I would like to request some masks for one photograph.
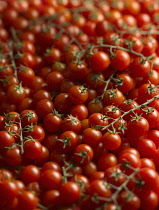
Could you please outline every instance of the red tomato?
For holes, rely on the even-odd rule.
[[[105,153],[101,155],[98,160],[97,165],[99,169],[99,170],[104,171],[108,168],[113,166],[117,165],[118,161],[117,157],[113,154],[111,153]]]
[[[72,131],[66,131],[64,132],[59,136],[58,141],[60,142],[58,142],[60,149],[61,149],[65,152],[68,152],[73,151],[74,148],[78,145],[79,141],[77,134]]]
[[[59,188],[60,194],[61,203],[64,205],[72,205],[72,204],[77,202],[80,198],[81,194],[81,190],[78,184],[74,182],[71,181],[67,182],[61,185],[60,190]]]
[[[90,60],[91,66],[94,72],[97,73],[97,74],[102,72],[106,70],[110,64],[110,60],[108,54],[102,51],[97,51],[99,52],[94,53],[91,58]]]
[[[42,146],[40,142],[37,140],[36,140],[29,139],[25,141],[24,144],[24,154],[26,158],[30,159],[34,159],[38,158],[41,154],[42,150]]]
[[[128,129],[127,131],[128,135],[136,136],[136,137],[140,136],[144,136],[148,131],[149,130],[149,126],[148,122],[145,118],[140,116],[136,116],[136,117],[130,119],[128,123]]]
[[[98,130],[92,128],[88,128],[84,130],[82,136],[82,140],[84,143],[89,145],[94,148],[95,147],[101,142],[102,138],[102,133]]]
[[[25,97],[25,95],[26,95],[23,87],[19,85],[14,85],[16,84],[12,85],[8,88],[7,92],[7,96],[9,100],[10,101],[15,104],[16,104],[22,101]]]
[[[61,184],[62,180],[62,176],[61,173],[56,170],[52,169],[48,169],[44,171],[41,174],[39,182],[42,189],[49,190],[54,190],[59,188]]]
[[[26,190],[22,191],[22,192],[18,194],[18,207],[21,209],[28,210],[32,210],[36,208],[38,204],[38,197],[33,193],[29,191]]]
[[[103,180],[96,180],[92,181],[90,185],[89,190],[88,190],[90,195],[93,196],[95,194],[101,197],[105,198],[109,198],[111,195],[111,190],[107,187],[106,183],[107,185],[107,182]]]
[[[15,138],[6,131],[0,131],[0,140],[1,138],[0,143],[0,149],[4,150],[6,148],[4,147],[9,147],[13,144],[15,143]]]
[[[58,112],[54,110],[53,113],[48,113],[44,118],[44,120],[43,125],[45,129],[49,132],[58,132],[61,127],[62,122],[62,118],[61,117],[59,113],[58,115]]]
[[[119,148],[121,144],[121,138],[118,133],[108,132],[106,132],[103,136],[102,138],[103,146],[107,149],[111,151],[111,150],[115,150]]]
[[[117,51],[113,52],[113,56],[111,60],[111,66],[115,69],[119,71],[121,71],[125,70],[129,67],[130,63],[130,57],[129,53],[125,52],[127,51],[119,50],[115,50]]]
[[[71,131],[76,132],[74,133],[79,133],[81,129],[82,126],[81,123],[78,118],[71,116],[73,115],[68,115],[68,116],[64,118],[61,124],[61,128],[63,132],[66,131],[70,130]]]
[[[39,125],[34,125],[36,126],[28,126],[25,130],[25,136],[28,137],[26,136],[30,136],[35,140],[39,140],[37,141],[42,142],[44,140],[45,136],[45,132],[43,128]]]
[[[88,93],[87,88],[83,87],[85,86],[76,85],[74,86],[72,86],[68,91],[70,101],[74,104],[83,104],[88,98]]]
[[[149,61],[145,60],[143,60],[139,57],[135,58],[134,58],[129,67],[130,74],[133,78],[138,77],[144,77],[148,75],[150,71],[151,67]]]
[[[159,113],[155,108],[151,107],[145,107],[147,108],[143,108],[141,114],[142,112],[142,116],[147,120],[149,124],[149,128],[151,129],[158,125],[159,123]]]
[[[114,105],[115,106],[119,105],[123,102],[124,98],[123,94],[122,93],[122,92],[117,89],[108,89],[110,90],[106,90],[103,98],[103,102],[104,106],[110,105]]]
[[[92,147],[86,144],[81,144],[75,147],[73,156],[75,161],[76,162],[84,165],[91,161],[93,158],[93,149],[91,148]]]
[[[22,170],[20,175],[21,179],[26,185],[32,182],[38,182],[40,178],[40,169],[36,166],[32,165],[29,165],[25,166]]]

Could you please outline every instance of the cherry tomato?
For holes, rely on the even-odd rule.
[[[93,158],[93,151],[92,147],[86,144],[81,144],[75,147],[73,156],[75,161],[76,162],[84,165],[91,161]]]
[[[91,66],[94,72],[98,74],[106,70],[110,64],[110,59],[107,53],[100,51],[99,51],[94,54],[92,56],[90,60]]]
[[[60,194],[60,199],[62,204],[65,205],[71,205],[79,200],[81,195],[81,190],[78,184],[74,182],[70,181],[68,182],[67,182],[61,185],[60,190],[59,188]]]

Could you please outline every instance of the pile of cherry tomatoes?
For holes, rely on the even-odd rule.
[[[159,2],[154,0],[37,0],[0,0],[0,7],[0,159],[0,210],[155,210],[159,209]]]

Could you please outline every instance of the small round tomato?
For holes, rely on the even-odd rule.
[[[77,202],[80,198],[81,194],[81,190],[79,186],[76,182],[70,181],[68,182],[67,182],[61,185],[60,190],[59,188],[60,194],[60,199],[62,204],[65,205],[71,205]]]
[[[138,77],[144,77],[148,75],[150,71],[151,67],[149,61],[145,60],[141,59],[143,58],[138,57],[136,58],[134,58],[130,64],[129,69],[130,74],[133,78]]]
[[[89,120],[89,126],[92,127],[96,128],[102,131],[102,129],[103,127],[108,125],[108,120],[106,116],[101,113],[94,113],[90,115]]]
[[[137,149],[140,154],[141,157],[151,158],[155,155],[156,147],[155,143],[151,140],[149,139],[143,139],[139,140],[136,146]]]
[[[142,190],[140,194],[139,194],[141,202],[141,208],[145,210],[154,209],[156,209],[158,205],[159,201],[157,193],[156,193],[152,190]]]
[[[62,133],[58,139],[59,142],[58,143],[59,147],[65,152],[73,151],[73,149],[77,146],[79,142],[78,135],[72,131],[66,131]]]
[[[8,203],[8,202],[16,197],[17,197],[18,193],[18,188],[16,184],[12,181],[8,180],[2,180],[4,181],[0,182],[0,207],[2,203],[3,205],[3,201],[4,203]]]
[[[9,147],[13,144],[15,143],[15,138],[6,131],[0,131],[0,140],[1,138],[0,143],[0,149],[5,149],[5,147]]]
[[[52,101],[47,99],[42,99],[44,100],[40,100],[36,105],[36,112],[39,118],[43,118],[48,114],[52,112],[54,108],[54,105]]]
[[[8,166],[19,166],[21,165],[23,160],[23,156],[22,155],[19,147],[17,146],[14,147],[9,149],[8,149],[5,151],[4,156],[5,161]]]
[[[119,148],[121,144],[121,138],[118,133],[108,132],[107,132],[103,135],[102,140],[104,148],[108,149],[109,150],[115,150]]]
[[[24,99],[26,94],[23,87],[20,85],[14,84],[10,86],[7,91],[7,96],[10,102],[14,103],[15,104],[19,103],[20,102]]]
[[[24,144],[24,154],[26,158],[30,159],[34,159],[38,158],[41,154],[42,150],[42,146],[40,142],[37,140],[29,139],[25,141]]]
[[[79,105],[73,105],[70,110],[70,114],[75,117],[76,117],[81,121],[87,118],[88,114],[88,110],[86,106],[81,104],[77,104]]]
[[[59,205],[60,201],[60,194],[58,190],[48,190],[43,193],[42,194],[42,199],[41,197],[42,203],[43,205],[47,207],[48,206],[52,206],[54,208],[58,207],[56,206]]]
[[[99,170],[104,171],[108,168],[113,166],[117,165],[118,161],[117,157],[113,154],[111,153],[105,153],[101,155],[98,160],[97,165],[99,169]]]
[[[123,166],[121,166],[122,171],[124,169],[126,174],[131,174],[133,171],[133,169],[129,168],[129,166],[135,168],[140,168],[141,165],[140,158],[135,155],[132,153],[126,152],[128,153],[125,153],[121,155],[120,155],[119,159],[119,163]]]
[[[44,120],[43,125],[45,129],[49,132],[58,132],[61,127],[62,119],[60,115],[55,109],[53,112],[54,113],[48,113],[44,118]]]
[[[33,82],[35,75],[35,73],[33,69],[26,67],[22,66],[18,71],[18,78],[21,83],[22,81],[23,86],[29,86],[30,82]]]
[[[158,125],[159,123],[159,113],[155,108],[151,107],[146,107],[142,109],[142,113],[141,111],[143,117],[147,120],[149,124],[149,128],[151,129]]]
[[[46,82],[50,91],[60,92],[58,91],[60,91],[62,82],[63,82],[64,78],[63,74],[57,71],[52,71],[54,72],[49,73],[46,79]]]
[[[140,114],[140,108],[137,109],[132,112],[128,113],[126,113],[137,107],[138,106],[140,105],[134,100],[128,99],[126,100],[124,100],[119,106],[120,110],[124,113],[125,116],[122,117],[126,120],[129,120],[133,117],[131,116],[135,116],[135,114]]]
[[[113,58],[111,58],[111,66],[115,69],[119,71],[121,71],[125,70],[129,67],[130,63],[130,57],[129,53],[125,52],[127,51],[119,50],[115,50],[117,51],[113,52]]]
[[[125,191],[123,191],[119,194],[118,201],[121,206],[122,204],[122,208],[123,210],[132,209],[136,210],[139,209],[140,205],[140,199],[137,195],[132,192],[131,197],[130,199],[127,199],[127,196],[129,196],[129,191],[128,193],[125,189]]]
[[[106,90],[104,94],[103,101],[103,105],[105,106],[109,105],[113,105],[115,106],[119,105],[123,102],[124,98],[124,96],[121,91],[120,91],[117,89],[108,89],[110,90]]]
[[[54,105],[56,110],[63,114],[69,113],[70,110],[72,106],[72,103],[70,102],[68,93],[61,93],[57,95],[54,100]]]
[[[138,91],[138,98],[141,104],[142,103],[143,103],[150,99],[151,99],[156,96],[159,95],[159,91],[157,87],[156,86],[152,84],[147,83],[142,85],[141,85]]]
[[[20,114],[22,127],[24,127],[28,125],[33,125],[37,124],[38,120],[38,117],[35,111],[31,110],[23,110]]]
[[[135,117],[130,119],[128,123],[128,128],[127,126],[128,130],[127,131],[128,135],[137,136],[135,137],[143,136],[147,133],[149,129],[149,125],[147,120],[143,117],[139,116],[135,116]]]
[[[76,81],[80,81],[84,79],[88,74],[87,63],[83,61],[75,62],[77,61],[71,61],[68,65],[67,69],[68,71],[68,76],[70,80]]]
[[[156,170],[156,167],[154,162],[152,162],[154,161],[148,158],[142,158],[140,159],[141,163],[141,168],[146,168],[144,167],[149,168],[150,168],[154,170]]]
[[[51,95],[49,91],[45,90],[38,90],[33,96],[33,102],[35,105],[41,100],[46,99],[51,100]]]
[[[90,115],[94,113],[100,113],[102,111],[103,107],[102,101],[97,99],[93,99],[95,100],[90,101],[87,106],[88,107],[88,111]]]
[[[122,113],[121,112],[119,108],[115,106],[111,105],[107,105],[109,106],[106,106],[103,108],[102,113],[103,114],[107,117],[108,117],[109,122],[112,122],[113,119],[116,119],[120,117]]]
[[[20,137],[20,129],[19,125],[18,125],[15,123],[10,122],[10,124],[6,125],[4,128],[4,130],[8,131],[8,133],[14,137],[16,141],[18,141]]]
[[[83,104],[85,101],[86,103],[86,101],[88,97],[88,93],[87,88],[83,87],[85,86],[78,85],[74,85],[76,86],[72,86],[68,91],[70,101],[74,104]]]
[[[158,173],[154,170],[149,168],[141,168],[137,175],[138,175],[139,179],[143,181],[142,189],[145,190],[151,190],[157,193],[158,195],[159,187],[159,177]]]
[[[102,138],[102,133],[100,131],[93,128],[88,128],[84,130],[82,136],[82,140],[84,143],[89,145],[94,148],[95,147],[101,142]]]
[[[56,170],[52,169],[48,169],[44,171],[41,174],[39,182],[42,189],[47,190],[54,190],[59,188],[61,184],[62,180],[62,176],[60,172]]]
[[[90,182],[91,182],[97,179],[102,180],[104,180],[105,173],[102,171],[96,171],[96,172],[92,174],[90,178]]]
[[[89,195],[93,196],[92,197],[96,194],[96,195],[101,197],[104,198],[109,198],[111,195],[111,191],[109,187],[107,187],[107,182],[103,180],[97,180],[99,179],[92,181],[88,190],[89,191]]]
[[[106,53],[102,51],[97,51],[99,52],[94,53],[91,58],[90,61],[91,68],[92,68],[95,73],[97,73],[97,74],[102,72],[106,70],[110,64],[110,59],[107,53]]]
[[[49,162],[44,163],[41,170],[41,173],[49,169],[53,169],[57,171],[61,172],[61,168],[59,164],[55,162],[51,161],[47,161]]]
[[[90,182],[87,176],[85,176],[80,174],[76,174],[69,180],[75,182],[78,184],[79,184],[79,186],[84,190],[82,191],[86,191],[90,183]]]
[[[18,197],[18,205],[19,209],[29,210],[34,209],[37,207],[38,203],[38,197],[33,193],[29,191],[26,190],[22,191],[20,194],[19,192],[17,199]]]
[[[149,132],[148,130],[147,138],[152,140],[155,144],[158,149],[159,145],[159,130],[150,130]]]
[[[93,159],[93,150],[89,145],[85,144],[81,144],[75,147],[73,155],[75,162],[85,165]]]
[[[33,165],[28,165],[24,167],[21,171],[20,175],[21,179],[26,185],[32,182],[38,182],[40,178],[40,170],[37,166]]]
[[[104,176],[107,182],[116,186],[120,186],[121,185],[125,182],[126,178],[124,175],[123,173],[122,175],[122,170],[121,170],[119,165],[115,165],[115,166],[110,167],[105,170],[104,174],[105,174]]]
[[[152,69],[152,71],[151,69],[147,76],[144,77],[144,82],[146,83],[150,82],[152,84],[156,86],[159,84],[159,72],[157,72],[157,71]]]
[[[132,77],[128,76],[130,75],[124,74],[120,74],[115,78],[114,79],[114,86],[120,90],[123,94],[128,92],[133,89],[134,85],[134,83]]]
[[[37,141],[42,142],[44,140],[45,136],[45,132],[43,128],[41,127],[43,126],[37,125],[33,126],[27,126],[27,128],[25,128],[25,136],[28,137],[26,136],[30,136],[35,140],[39,140]]]
[[[78,118],[71,116],[73,115],[68,115],[68,116],[64,118],[61,124],[61,128],[63,132],[66,131],[70,130],[71,131],[76,132],[74,133],[79,133],[81,129],[82,126],[81,123]]]

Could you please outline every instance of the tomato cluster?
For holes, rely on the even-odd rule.
[[[159,210],[159,55],[159,3],[155,0],[109,0],[103,1],[87,0],[0,0],[0,143],[0,210],[7,210],[118,210]]]

